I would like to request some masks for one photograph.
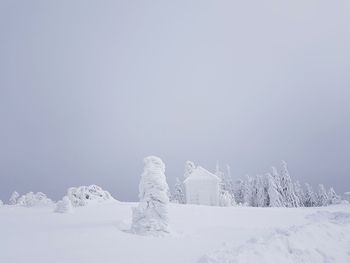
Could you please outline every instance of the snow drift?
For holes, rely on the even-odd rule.
[[[306,217],[310,220],[310,223],[299,226],[293,226],[285,230],[281,229],[276,229],[268,235],[258,239],[256,238],[251,239],[246,243],[238,247],[232,247],[226,246],[216,251],[205,256],[199,260],[199,263],[239,263],[258,262],[262,263],[279,262],[297,263],[304,262],[316,263],[325,262],[329,263],[344,262],[350,262],[350,213],[321,211]]]

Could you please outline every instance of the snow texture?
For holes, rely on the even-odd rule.
[[[73,206],[73,207],[86,206],[86,205],[99,203],[107,201],[115,201],[108,191],[103,190],[102,188],[96,185],[92,185],[88,186],[72,187],[67,190],[67,195],[71,202]]]
[[[142,235],[147,235],[160,236],[169,233],[168,224],[168,212],[167,208],[169,201],[168,192],[169,188],[165,176],[165,166],[161,159],[155,156],[149,156],[144,159],[144,169],[139,186],[139,195],[140,201],[138,207],[132,209],[132,221],[131,232]]]
[[[307,224],[299,226],[293,226],[287,229],[276,229],[264,237],[251,239],[241,246],[232,248],[226,245],[226,246],[201,258],[198,262],[203,263],[240,263],[257,262],[262,263],[279,262],[298,263],[302,262],[315,263],[327,263],[350,262],[350,213],[321,211],[307,217],[311,222]]]

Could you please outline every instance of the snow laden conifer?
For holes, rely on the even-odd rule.
[[[305,183],[305,189],[304,202],[304,206],[307,207],[313,207],[317,205],[316,196],[311,186],[307,183]]]
[[[257,175],[255,178],[255,193],[256,193],[255,197],[256,199],[254,203],[255,203],[255,206],[260,207],[264,207],[268,206],[269,201],[268,192],[268,187],[266,179],[266,177],[261,175]]]
[[[142,235],[147,235],[160,236],[169,233],[168,224],[168,213],[167,208],[169,201],[167,194],[168,186],[164,172],[165,172],[165,166],[160,158],[153,156],[149,156],[144,159],[144,169],[139,186],[139,195],[140,201],[138,207],[132,209],[132,221],[131,232]]]
[[[226,173],[220,170],[219,163],[217,162],[216,166],[216,170],[215,174],[221,181],[219,185],[220,189],[219,196],[219,205],[222,206],[232,206],[236,204],[235,201],[233,186],[233,182],[231,176],[230,167],[228,164]]]
[[[283,192],[283,196],[286,208],[287,207],[299,207],[300,203],[297,196],[295,194],[293,184],[290,177],[287,167],[287,163],[284,161],[282,161],[281,164],[280,176],[281,180],[281,185]]]
[[[328,192],[327,197],[328,195],[328,202],[326,202],[330,205],[335,204],[340,204],[341,202],[341,198],[340,196],[336,194],[335,190],[331,187]]]
[[[304,206],[305,193],[304,192],[303,188],[302,188],[300,183],[298,182],[300,181],[295,181],[294,186],[295,195],[296,195],[299,201],[299,205],[302,206]]]
[[[328,204],[328,197],[327,192],[323,184],[319,184],[318,186],[317,193],[317,206],[327,206]]]
[[[11,195],[10,199],[9,200],[9,204],[12,205],[16,205],[17,203],[17,201],[20,196],[18,192],[16,191],[14,191]]]
[[[174,188],[174,192],[172,196],[172,202],[181,204],[185,204],[185,194],[183,182],[182,183],[178,177],[177,176],[176,181]]]
[[[237,180],[233,185],[233,191],[236,203],[242,205],[244,204],[244,181],[242,180]]]
[[[284,207],[284,202],[283,197],[280,190],[279,186],[274,177],[269,173],[266,175],[267,179],[268,191],[267,189],[268,195],[268,206],[271,207]]]

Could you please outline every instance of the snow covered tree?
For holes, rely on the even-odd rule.
[[[143,174],[141,176],[141,180],[139,186],[139,195],[140,201],[138,207],[133,208],[132,213],[132,222],[131,231],[137,234],[160,236],[169,233],[168,224],[168,212],[167,208],[169,201],[167,194],[168,189],[169,189],[164,172],[165,172],[165,166],[160,158],[153,156],[149,156],[144,159],[144,163],[145,165]]]
[[[193,172],[196,167],[194,163],[190,161],[186,161],[185,165],[184,176],[185,180],[188,176],[190,176],[192,172]]]
[[[0,202],[0,207],[4,205],[3,201],[1,199]]]
[[[176,181],[174,188],[174,192],[172,196],[172,201],[176,203],[183,204],[185,204],[185,195],[184,186],[182,182],[180,181],[178,177],[177,176]]]
[[[307,183],[305,183],[305,189],[306,187],[303,203],[305,207],[313,207],[317,205],[316,196],[316,195],[313,190],[311,186]]]
[[[70,200],[73,206],[73,207],[86,206],[90,204],[94,204],[101,203],[106,201],[110,201],[114,200],[114,199],[109,192],[104,190],[100,187],[96,185],[89,185],[91,186],[86,186],[72,187],[67,190],[67,196]]]
[[[224,207],[227,206],[231,206],[235,205],[235,200],[233,198],[232,194],[231,194],[227,191],[223,191],[220,193],[219,200],[219,205]]]
[[[17,199],[17,203],[15,204],[27,207],[40,206],[52,205],[53,203],[53,201],[47,197],[44,193],[40,192],[35,193],[31,192],[30,192],[26,194]]]
[[[217,161],[215,175],[221,180],[220,185],[220,194],[219,198],[223,204],[229,203],[232,205],[236,204],[235,203],[235,199],[233,189],[233,184],[232,179],[230,173],[230,168],[227,164],[227,173],[225,173],[220,170],[219,164]],[[227,205],[223,205],[221,206],[225,206]]]
[[[329,191],[327,195],[328,196],[328,200],[327,202],[329,205],[334,204],[340,204],[341,202],[341,198],[340,196],[336,194],[335,190],[331,187],[329,190]]]
[[[261,175],[257,175],[255,178],[255,193],[256,193],[255,197],[256,199],[254,203],[255,203],[255,206],[260,207],[264,207],[268,206],[269,201],[268,198],[268,187],[266,179],[267,178]]]
[[[320,206],[327,206],[328,204],[328,197],[325,187],[324,188],[323,184],[319,184],[317,194],[317,205]]]
[[[302,188],[300,183],[298,182],[300,181],[296,181],[294,184],[294,190],[297,197],[299,201],[299,205],[302,206],[304,206],[305,193],[304,192],[303,188]]]
[[[244,181],[242,180],[237,180],[233,185],[233,191],[235,199],[235,202],[238,204],[244,204]]]
[[[15,205],[17,204],[17,200],[20,196],[18,192],[16,191],[14,191],[11,196],[9,200],[9,204],[11,205]]]
[[[56,207],[54,211],[54,212],[59,213],[71,213],[73,211],[73,207],[71,202],[68,196],[64,196],[63,199],[57,202]]]
[[[287,163],[284,161],[282,161],[281,164],[280,176],[281,180],[281,185],[283,192],[282,194],[284,199],[285,205],[287,207],[299,207],[300,203],[297,196],[295,194],[293,184],[290,177],[287,167]]]
[[[254,200],[254,194],[255,190],[254,186],[254,182],[253,178],[248,175],[246,175],[242,187],[242,191],[244,196],[243,201],[244,199],[244,205],[247,206],[253,206]]]
[[[278,185],[278,181],[277,183],[275,177],[273,176],[269,173],[266,175],[267,179],[268,191],[267,189],[268,195],[268,206],[271,207],[284,207],[284,202],[283,197],[281,193],[280,188]]]

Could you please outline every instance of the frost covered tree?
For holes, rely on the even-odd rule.
[[[176,203],[183,204],[185,204],[185,198],[184,187],[183,182],[180,181],[178,177],[177,176],[176,181],[174,188],[174,192],[172,196],[172,201]]]
[[[254,182],[253,178],[246,174],[244,182],[242,185],[242,190],[244,197],[244,205],[247,206],[253,206],[254,198],[254,193],[255,189],[254,186]]]
[[[220,193],[219,200],[219,205],[224,207],[233,206],[235,205],[235,200],[233,198],[232,194],[231,194],[227,191],[223,191]]]
[[[73,207],[71,202],[68,196],[64,196],[63,199],[57,202],[54,212],[57,213],[71,213],[73,211]]]
[[[284,202],[283,197],[281,193],[280,188],[278,184],[278,182],[276,182],[275,177],[269,173],[266,175],[267,179],[268,191],[267,189],[268,195],[268,206],[273,207],[284,207]]]
[[[17,200],[20,196],[18,192],[16,191],[14,191],[11,195],[10,199],[9,200],[9,204],[11,205],[15,205],[17,204]]]
[[[328,204],[328,196],[325,188],[323,184],[319,184],[317,192],[317,205],[320,206],[327,206]]]
[[[237,180],[233,185],[233,191],[236,203],[239,204],[244,204],[244,181],[242,180]]]
[[[331,205],[332,204],[340,204],[341,202],[341,198],[340,196],[336,194],[335,190],[331,187],[328,192],[327,197],[328,195],[328,201],[327,203]]]
[[[297,197],[299,201],[299,205],[302,206],[304,206],[305,193],[304,192],[303,188],[302,188],[300,183],[298,182],[300,181],[296,181],[294,184],[294,190]]]
[[[307,183],[305,183],[305,189],[304,202],[304,206],[307,207],[313,207],[317,205],[316,196],[311,186]]]
[[[281,179],[281,185],[283,193],[282,193],[286,207],[299,207],[300,203],[297,196],[295,194],[293,184],[290,177],[287,167],[287,163],[283,160],[281,163],[281,169],[279,174]]]
[[[131,231],[136,234],[160,236],[169,233],[168,224],[168,212],[167,208],[169,201],[167,194],[169,188],[165,176],[165,166],[160,158],[153,156],[149,156],[144,159],[144,163],[145,165],[143,174],[141,176],[141,180],[139,186],[139,195],[140,201],[138,207],[132,209],[132,222]]]
[[[195,169],[196,167],[194,163],[190,161],[186,161],[185,165],[184,176],[185,179],[192,174],[192,173]]]
[[[47,197],[44,193],[40,192],[35,193],[31,192],[30,192],[26,194],[17,199],[17,203],[15,204],[27,207],[40,206],[52,205],[53,203],[53,201]]]
[[[268,206],[269,201],[268,192],[268,187],[266,179],[266,177],[261,175],[257,175],[255,178],[255,190],[254,192],[256,193],[255,198],[255,206],[260,207],[264,207]]]

